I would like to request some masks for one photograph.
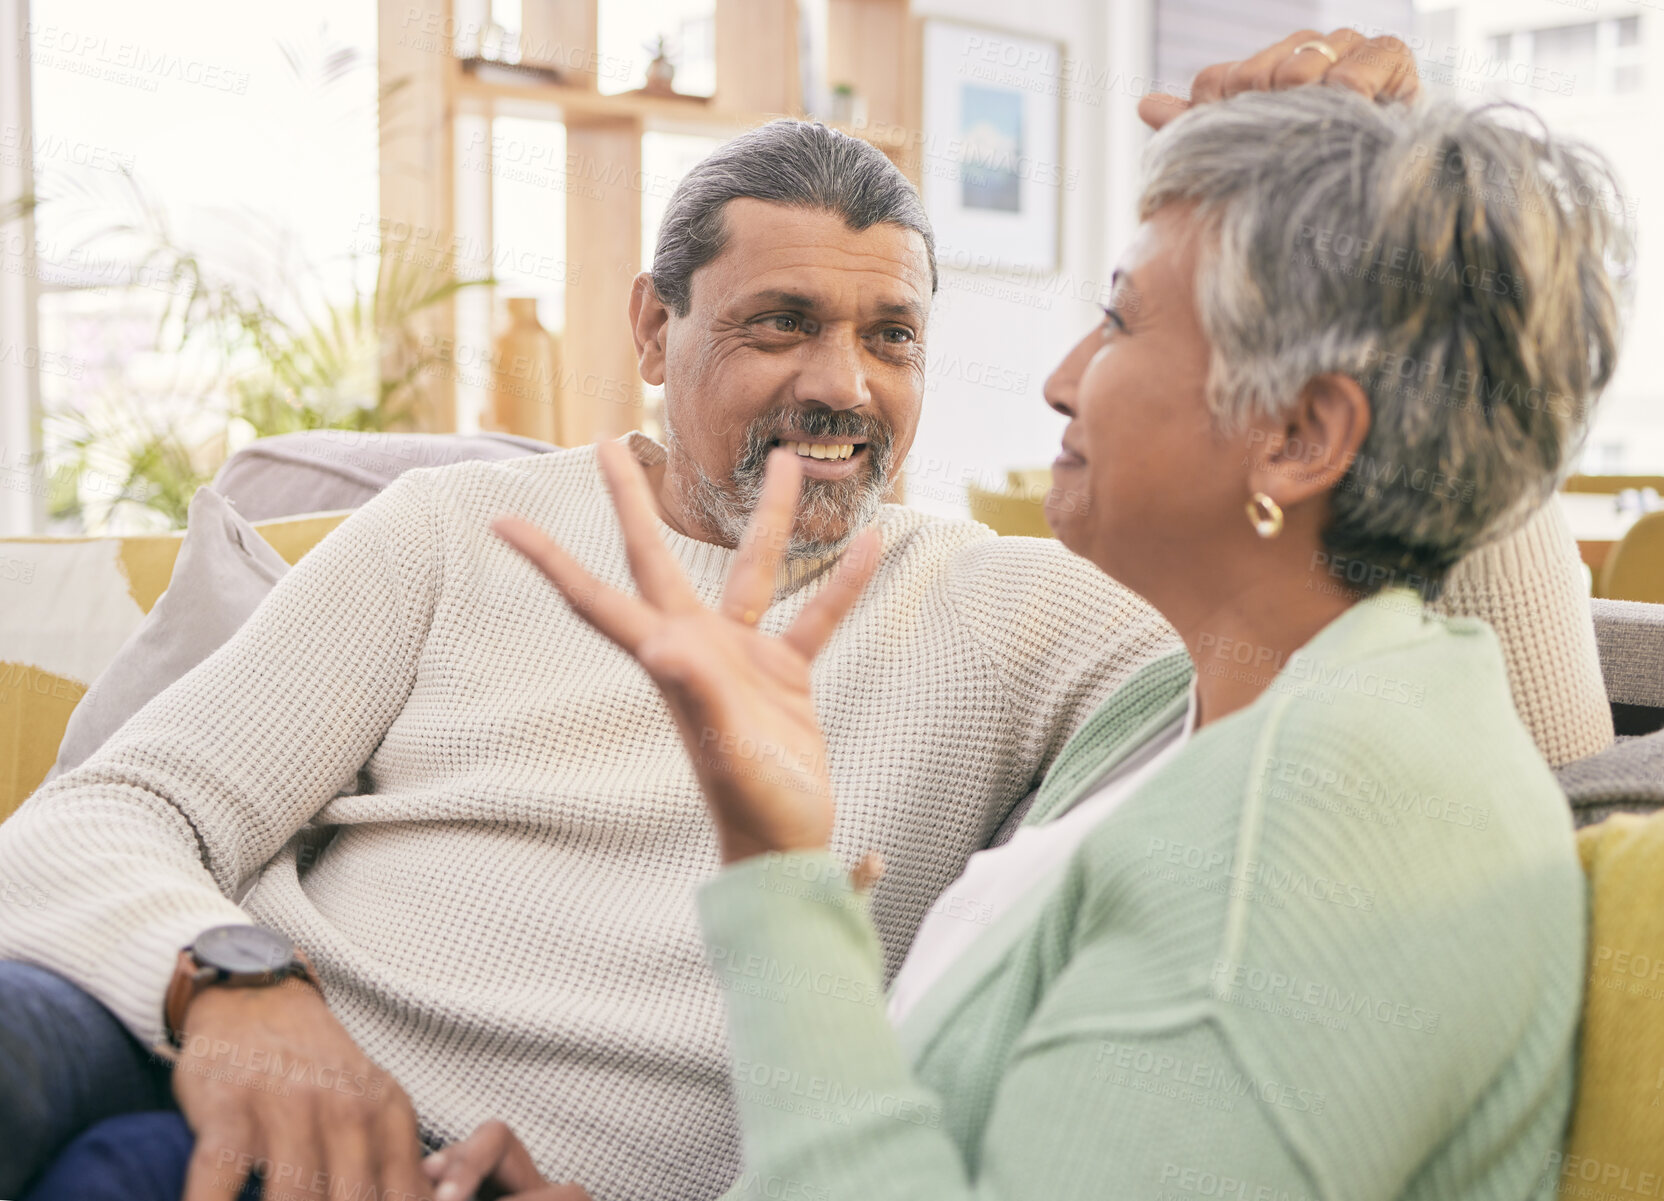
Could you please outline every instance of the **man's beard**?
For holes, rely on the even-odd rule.
[[[664,423],[669,452],[692,477],[673,471],[671,484],[690,515],[733,547],[738,545],[761,496],[768,457],[777,439],[788,434],[866,443],[864,468],[843,480],[804,479],[786,559],[794,561],[820,559],[840,554],[866,525],[872,523],[889,489],[894,433],[886,423],[854,412],[821,408],[795,412],[783,407],[762,414],[747,426],[745,444],[728,482],[714,480],[680,442],[666,408]],[[804,532],[836,530],[835,536]]]

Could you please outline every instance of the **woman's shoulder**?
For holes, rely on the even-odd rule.
[[[1301,665],[1290,661],[1254,705],[1202,728],[1182,752],[1088,838],[1077,863],[1073,933],[1078,947],[1099,939],[1149,939],[1175,951],[1180,934],[1190,945],[1186,977],[1200,994],[1216,984],[1201,978],[1233,955],[1259,945],[1272,976],[1311,950],[1344,973],[1355,960],[1365,977],[1399,958],[1393,948],[1416,947],[1424,965],[1457,959],[1483,972],[1504,972],[1532,962],[1559,963],[1581,917],[1581,878],[1570,814],[1559,788],[1514,711],[1495,636],[1480,622],[1419,617],[1397,623],[1393,638],[1330,639]],[[1466,968],[1454,968],[1451,980],[1469,979]]]
[[[1454,826],[1494,832],[1500,841],[1534,832],[1570,848],[1570,814],[1557,783],[1514,706],[1505,662],[1495,633],[1482,620],[1418,613],[1414,621],[1399,623],[1392,638],[1337,647],[1320,647],[1291,661],[1261,700],[1264,729],[1249,769],[1250,778],[1266,788],[1270,801],[1294,796],[1319,812],[1370,810],[1371,843],[1380,843],[1386,831],[1411,836]],[[1489,847],[1484,854],[1492,863],[1502,847]],[[1464,844],[1442,840],[1453,854]],[[1436,823],[1431,828],[1410,819],[1418,817]]]

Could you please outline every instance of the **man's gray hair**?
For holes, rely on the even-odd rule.
[[[721,253],[728,235],[723,213],[728,201],[742,197],[837,214],[855,232],[884,222],[911,230],[922,236],[929,261],[932,295],[938,286],[934,236],[917,190],[876,146],[818,123],[779,118],[747,132],[722,145],[691,169],[672,194],[658,235],[651,272],[654,288],[661,302],[679,317],[690,311],[692,273]]]
[[[1358,455],[1334,493],[1324,547],[1366,591],[1390,582],[1419,584],[1432,596],[1448,568],[1476,545],[1529,514],[1557,486],[1580,446],[1593,405],[1614,371],[1631,246],[1625,201],[1608,164],[1587,146],[1552,137],[1530,111],[1507,104],[1471,109],[1445,99],[1384,106],[1336,87],[1249,94],[1195,108],[1154,137],[1146,153],[1141,218],[1173,203],[1195,202],[1199,228],[1208,233],[1195,280],[1199,321],[1212,346],[1207,396],[1222,428],[1240,430],[1249,418],[1287,415],[1310,378],[1331,371],[1355,378],[1369,397],[1372,423]]]

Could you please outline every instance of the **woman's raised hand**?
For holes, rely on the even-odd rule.
[[[770,455],[763,491],[715,609],[704,608],[658,532],[649,483],[634,456],[618,442],[602,442],[597,451],[621,525],[638,597],[602,584],[538,528],[519,518],[499,517],[491,528],[542,571],[577,614],[637,660],[659,687],[675,719],[715,820],[725,863],[766,852],[825,848],[831,835],[834,809],[824,743],[810,694],[810,664],[866,585],[877,563],[882,538],[875,529],[859,535],[842,556],[831,578],[780,637],[762,634],[755,626],[774,599],[777,574],[793,525],[803,474],[794,454],[781,448]]]
[[[1201,70],[1193,81],[1189,99],[1153,92],[1142,97],[1137,108],[1141,120],[1156,130],[1195,105],[1230,97],[1245,91],[1276,91],[1318,82],[1349,88],[1369,98],[1385,101],[1408,100],[1419,90],[1420,81],[1414,57],[1404,42],[1393,36],[1368,37],[1353,29],[1343,27],[1323,36],[1311,30],[1302,30],[1244,59],[1213,64]],[[1316,41],[1329,47],[1335,59],[1313,49],[1301,51],[1298,47]]]

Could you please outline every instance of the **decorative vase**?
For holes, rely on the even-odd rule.
[[[534,298],[511,298],[506,301],[508,325],[494,342],[492,364],[492,395],[487,418],[481,422],[488,429],[532,438],[564,446],[560,407],[560,352],[557,338],[538,323]]]
[[[665,37],[659,36],[655,46],[648,47],[654,51],[654,56],[647,66],[645,86],[642,90],[650,94],[663,95],[675,95],[674,84],[675,67],[667,52]]]
[[[857,127],[864,126],[866,122],[866,100],[849,84],[841,83],[834,86],[830,95],[830,115],[832,123],[849,127]]]

